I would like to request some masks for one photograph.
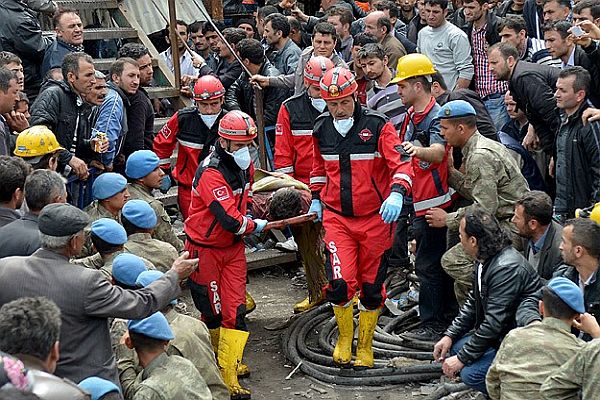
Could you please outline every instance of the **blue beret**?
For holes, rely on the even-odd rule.
[[[146,176],[156,169],[159,165],[159,158],[153,151],[147,150],[139,150],[132,153],[127,160],[126,165],[125,172],[127,176],[133,179],[139,179]]]
[[[578,313],[585,313],[585,309],[583,293],[580,288],[580,287],[570,280],[564,277],[557,277],[550,280],[547,285],[553,292],[571,308]]]
[[[95,180],[92,186],[92,193],[94,198],[99,200],[103,200],[111,197],[122,191],[126,188],[127,184],[126,178],[121,175],[117,173],[108,172],[102,174],[97,178]]]
[[[115,392],[120,393],[120,390],[118,386],[112,382],[108,380],[93,376],[94,377],[89,377],[81,381],[78,386],[88,392],[91,396],[91,400],[100,400],[104,396],[109,393]]]
[[[150,205],[145,200],[129,200],[122,209],[122,215],[130,222],[137,227],[143,229],[152,229],[156,227],[157,223],[157,218],[156,214]]]
[[[462,100],[455,100],[449,102],[442,106],[437,116],[438,118],[443,119],[457,118],[469,116],[475,116],[476,112],[472,105],[466,101]]]
[[[127,241],[127,235],[125,229],[119,223],[112,219],[108,218],[102,218],[93,222],[91,226],[91,232],[106,242],[113,245],[124,245]]]
[[[149,271],[144,271],[140,274],[136,280],[136,285],[139,287],[145,287],[149,285],[164,275],[164,273],[160,271],[156,270],[147,270]],[[177,304],[177,299],[173,299],[170,304],[175,305]]]
[[[136,280],[140,273],[147,270],[143,260],[139,257],[129,253],[122,253],[117,255],[113,261],[112,268],[112,275],[115,281],[134,288],[136,284]]]
[[[158,340],[174,340],[174,335],[164,315],[160,312],[157,312],[144,319],[140,320],[130,320],[128,323],[128,327],[129,331],[143,335]]]

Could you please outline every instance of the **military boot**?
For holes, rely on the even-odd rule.
[[[221,328],[218,355],[219,364],[223,379],[228,388],[231,400],[246,399],[250,399],[252,395],[250,391],[240,386],[237,374],[238,366],[242,359],[243,353],[249,334],[249,332],[242,331],[233,329]]]
[[[374,365],[374,359],[372,345],[374,333],[377,323],[380,311],[379,308],[375,310],[360,311],[359,318],[359,331],[356,358],[354,364],[355,369],[361,369],[372,368]]]
[[[353,308],[351,304],[344,306],[333,306],[333,308],[339,332],[338,340],[333,353],[333,359],[335,363],[342,367],[349,366],[352,356],[352,346],[354,330],[353,321]]]

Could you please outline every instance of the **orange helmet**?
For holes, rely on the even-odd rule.
[[[206,75],[199,78],[196,82],[194,88],[194,100],[198,101],[201,100],[210,100],[217,99],[223,97],[225,93],[225,89],[220,80],[214,76],[210,75]]]
[[[319,85],[321,79],[325,73],[327,71],[335,67],[334,63],[328,58],[321,56],[315,56],[309,59],[304,69],[304,83],[308,85]]]
[[[225,139],[234,141],[243,142],[255,139],[257,136],[257,128],[253,119],[247,114],[239,110],[235,110],[227,113],[220,121],[218,131],[219,136]]]
[[[328,70],[323,76],[320,82],[321,96],[323,100],[337,100],[352,95],[358,88],[354,74],[348,69],[341,67],[335,67],[335,68]]]

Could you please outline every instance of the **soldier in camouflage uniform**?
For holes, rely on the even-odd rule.
[[[166,212],[161,201],[156,199],[152,194],[152,190],[160,188],[165,175],[159,167],[159,159],[154,152],[147,150],[140,150],[131,154],[128,159],[126,165],[126,174],[132,181],[129,185],[129,189],[132,199],[138,199],[143,200],[150,204],[157,217],[158,223],[151,237],[169,243],[180,253],[183,249],[183,243],[177,236],[173,230],[170,218]]]
[[[94,253],[89,235],[91,230],[91,224],[95,221],[101,218],[107,218],[112,219],[120,223],[120,216],[123,206],[130,196],[127,186],[127,181],[122,175],[115,173],[104,173],[95,180],[92,186],[92,194],[95,200],[83,210],[90,216],[90,223],[84,230],[87,237],[86,243],[79,257],[86,257]]]
[[[514,226],[510,221],[514,213],[515,202],[528,190],[528,185],[517,164],[502,144],[484,137],[477,131],[475,109],[468,103],[462,100],[450,101],[443,106],[439,113],[442,135],[451,146],[460,148],[464,156],[461,171],[452,168],[453,160],[449,157],[449,185],[474,204],[478,204],[493,213],[505,230],[512,232],[513,245],[518,248],[522,247],[521,242]],[[442,267],[455,281],[455,292],[459,304],[463,304],[472,286],[473,259],[467,255],[459,242],[442,256]],[[466,208],[461,208],[450,214],[439,208],[433,208],[428,211],[426,218],[431,227],[447,227],[451,230],[458,231],[460,221],[464,215]]]
[[[152,233],[157,222],[156,215],[148,203],[143,200],[131,200],[123,207],[122,216],[122,222],[128,236],[128,240],[124,246],[125,251],[145,258],[152,262],[158,270],[165,272],[169,270],[173,262],[178,256],[177,250],[170,244],[153,238]]]
[[[571,332],[571,327],[574,323],[574,319],[585,312],[583,294],[576,284],[565,278],[559,277],[551,280],[543,290],[542,308],[544,317],[542,322],[535,322],[525,327],[513,330],[505,337],[489,370],[486,379],[488,394],[491,400],[521,400],[526,398],[530,400],[540,398],[539,393],[540,387],[546,378],[575,355],[585,342],[575,337]],[[590,318],[596,327],[599,327],[594,318]]]
[[[174,355],[169,356],[164,350],[170,341],[174,339],[174,335],[166,319],[162,313],[158,312],[142,320],[133,320],[128,322],[128,334],[123,337],[123,344],[119,345],[117,351],[120,380],[126,398],[133,400],[209,400],[213,399],[205,381],[190,360]],[[137,375],[131,358],[122,358],[123,352],[127,353],[127,348],[135,350],[143,370]]]

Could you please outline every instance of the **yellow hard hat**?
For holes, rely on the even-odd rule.
[[[396,71],[396,76],[392,79],[391,83],[397,83],[403,80],[414,77],[432,75],[436,73],[434,66],[430,59],[426,55],[415,53],[413,54],[409,54],[402,57],[398,60]]]
[[[55,152],[59,150],[64,150],[64,148],[60,146],[53,132],[45,126],[41,125],[37,125],[24,130],[17,136],[16,143],[16,147],[14,151],[14,155],[25,158],[38,157]]]
[[[588,218],[597,223],[600,224],[600,201],[593,206],[588,207],[583,209],[576,209],[575,213],[575,217],[578,218]]]
[[[595,222],[599,224],[600,224],[600,202],[598,203],[596,203],[590,213],[589,218]]]

